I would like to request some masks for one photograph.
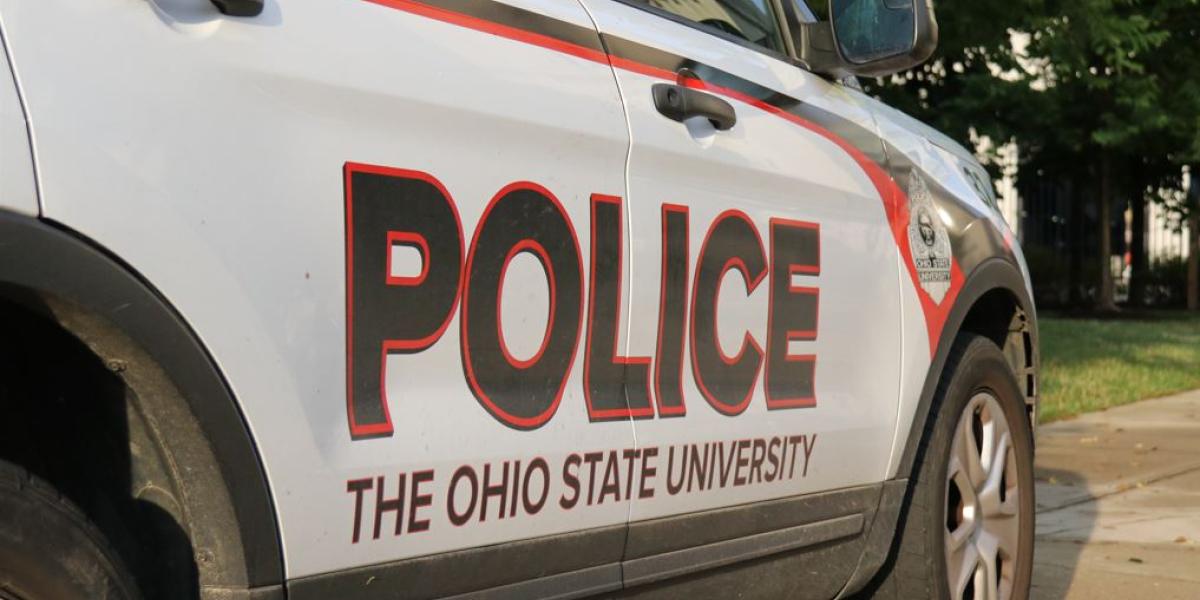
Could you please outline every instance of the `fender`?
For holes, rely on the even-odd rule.
[[[1026,288],[1024,279],[1016,265],[1003,258],[993,257],[982,262],[970,273],[950,313],[939,340],[937,352],[926,376],[919,402],[897,471],[897,476],[907,476],[913,469],[935,392],[942,377],[946,361],[954,340],[961,331],[968,315],[982,297],[992,291],[1003,290],[1011,293],[1019,309],[1029,315],[1030,331],[1035,351],[1037,347],[1037,332],[1034,305]]]
[[[38,215],[39,207],[35,165],[30,140],[31,136],[29,128],[26,109],[9,56],[3,31],[0,31],[0,174],[0,209],[6,209],[30,215]]]
[[[233,512],[244,555],[246,584],[250,589],[283,584],[282,555],[278,525],[265,474],[249,432],[232,393],[205,347],[173,307],[132,269],[94,244],[51,222],[0,210],[0,250],[6,258],[0,261],[0,295],[34,309],[44,299],[69,303],[103,320],[137,344],[156,361],[182,395],[208,441],[231,500]]]
[[[968,316],[979,300],[989,293],[999,290],[1007,292],[1014,298],[1018,309],[1029,315],[1028,324],[1034,350],[1033,363],[1035,370],[1037,365],[1037,330],[1034,306],[1019,268],[1007,258],[993,257],[982,261],[969,273],[942,330],[935,355],[925,378],[920,397],[894,479],[885,482],[881,491],[876,517],[869,527],[864,553],[855,572],[839,597],[844,597],[863,588],[892,554],[897,529],[910,499],[909,480],[918,456],[933,400],[954,340],[962,330]],[[1036,415],[1036,395],[1025,400],[1033,403],[1029,409]]]

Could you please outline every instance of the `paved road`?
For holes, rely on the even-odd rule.
[[[1038,433],[1037,477],[1038,515],[1033,591],[1034,599],[1068,598],[1090,600],[1103,598],[1154,599],[1200,599],[1200,390],[1162,399],[1150,400],[1041,427]]]

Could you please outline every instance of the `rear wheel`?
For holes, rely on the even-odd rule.
[[[1031,427],[1017,382],[1000,349],[987,338],[965,334],[957,339],[946,364],[946,374],[938,389],[912,481],[912,496],[900,525],[895,554],[874,591],[877,597],[1018,600],[1028,598],[1032,567],[1034,522],[1033,447]]]
[[[106,539],[81,511],[49,485],[17,466],[0,460],[0,600],[135,600],[140,597],[137,588]]]

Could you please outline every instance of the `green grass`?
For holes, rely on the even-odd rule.
[[[1042,354],[1040,419],[1048,421],[1200,387],[1200,317],[1183,313],[1151,313],[1142,317],[1102,320],[1051,318],[1040,318],[1040,341]]]

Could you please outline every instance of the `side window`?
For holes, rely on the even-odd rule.
[[[807,12],[809,17],[816,21],[823,21],[829,19],[829,13],[828,0],[795,0],[800,9],[802,15]]]
[[[651,6],[740,39],[780,53],[785,52],[781,30],[771,0],[644,0]]]

